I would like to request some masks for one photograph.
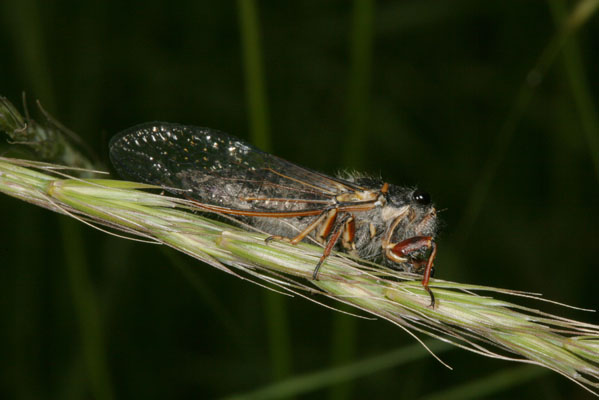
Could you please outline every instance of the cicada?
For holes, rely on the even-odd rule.
[[[123,178],[162,186],[167,190],[173,190],[191,200],[202,210],[233,216],[272,235],[268,240],[276,239],[285,240],[295,244],[310,238],[324,245],[324,251],[313,272],[313,279],[317,279],[321,265],[334,248],[368,259],[380,260],[392,268],[422,274],[422,286],[430,293],[432,307],[435,301],[429,283],[436,251],[435,235],[437,228],[437,214],[428,192],[389,184],[381,179],[358,174],[345,174],[333,177],[302,167],[260,150],[234,136],[212,129],[162,122],[152,122],[135,126],[116,135],[110,142],[110,158],[116,170]]]

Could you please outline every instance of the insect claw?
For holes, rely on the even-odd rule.
[[[318,276],[320,268],[324,260],[324,258],[321,258],[317,264],[313,272],[312,279],[316,281],[318,281]]]
[[[291,239],[288,238],[283,236],[273,235],[266,238],[265,241],[267,244],[275,240],[285,241],[287,242],[291,242]]]
[[[424,286],[424,288],[428,293],[430,296],[431,301],[429,305],[430,308],[434,309],[435,307],[435,297],[432,291],[428,286]]]
[[[265,241],[267,244],[271,242],[276,239],[276,236],[270,236],[266,238]]]

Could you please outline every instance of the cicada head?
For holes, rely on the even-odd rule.
[[[388,206],[394,210],[389,226],[394,231],[390,233],[389,239],[393,244],[412,237],[421,236],[429,236],[434,237],[437,229],[437,212],[431,200],[431,196],[426,192],[417,189],[405,188],[391,185],[389,188],[388,201]]]
[[[387,221],[387,230],[383,242],[387,262],[393,264],[402,269],[413,271],[418,271],[425,264],[434,240],[437,228],[437,213],[429,194],[421,190],[393,186],[389,186],[386,208],[383,218]]]

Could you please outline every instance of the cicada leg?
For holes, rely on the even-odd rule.
[[[320,224],[324,222],[324,226],[320,231],[317,236],[317,238],[324,242],[324,240],[328,234],[336,218],[338,211],[335,207],[324,211],[309,225],[296,236],[294,238],[290,238],[283,236],[273,235],[266,238],[266,242],[269,242],[273,240],[281,240],[286,241],[294,245],[300,242],[309,234],[317,228]]]
[[[355,231],[356,227],[355,220],[353,216],[346,221],[345,225],[341,239],[342,246],[352,255],[356,255],[356,246],[354,241],[355,235]]]
[[[416,236],[405,240],[393,245],[389,245],[388,250],[386,253],[389,258],[401,262],[405,262],[404,258],[408,256],[412,253],[424,249],[431,249],[430,253],[427,259],[425,268],[423,275],[422,284],[425,290],[429,293],[431,300],[430,306],[434,309],[435,299],[433,292],[428,286],[434,261],[436,255],[437,247],[431,236]]]
[[[330,253],[341,236],[344,248],[351,250],[355,249],[354,239],[355,231],[355,224],[353,216],[346,212],[341,219],[337,220],[339,212],[337,208],[331,208],[322,213],[309,225],[295,237],[291,239],[286,237],[278,236],[271,236],[266,239],[267,242],[275,239],[288,241],[292,244],[297,244],[309,234],[320,226],[321,227],[316,234],[316,238],[325,244],[325,248],[313,272],[313,279],[318,280],[319,269]]]
[[[330,254],[333,248],[341,236],[346,230],[353,220],[353,216],[350,214],[346,214],[335,223],[335,224],[331,235],[326,245],[323,253],[313,272],[313,280],[318,280],[318,276],[319,270],[321,266],[326,259]]]

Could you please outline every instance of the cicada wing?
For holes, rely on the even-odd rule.
[[[119,174],[127,179],[159,185],[203,203],[240,210],[293,211],[322,208],[331,202],[336,194],[363,189],[353,183],[312,171],[262,151],[228,134],[210,129],[163,122],[153,122],[135,126],[124,131],[113,138],[110,143],[110,158]]]

